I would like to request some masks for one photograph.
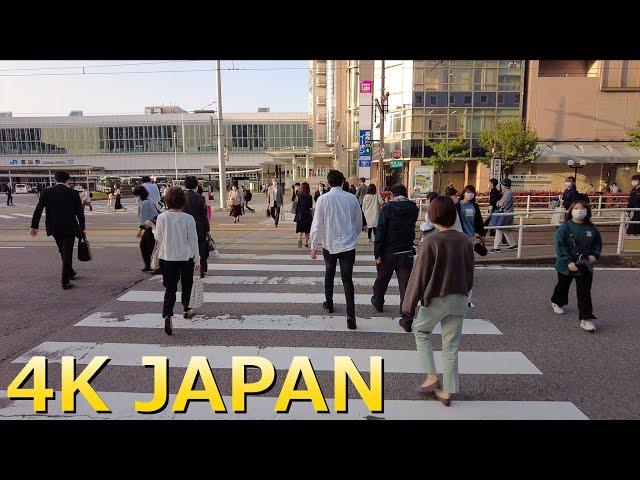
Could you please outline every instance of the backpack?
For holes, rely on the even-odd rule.
[[[249,202],[252,198],[252,193],[248,190],[246,190],[245,195],[245,201]]]

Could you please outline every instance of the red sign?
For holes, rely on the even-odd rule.
[[[360,93],[371,93],[372,91],[372,81],[370,80],[361,80],[360,83]]]
[[[402,158],[402,151],[397,149],[392,151],[392,158],[394,159],[398,159]]]

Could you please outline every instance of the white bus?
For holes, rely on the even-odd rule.
[[[122,184],[122,178],[117,176],[101,176],[98,182],[99,187],[99,191],[106,193],[108,193],[110,188],[111,187],[117,184]]]

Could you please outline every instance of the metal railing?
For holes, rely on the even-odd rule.
[[[526,224],[525,219],[531,216],[542,215],[563,215],[567,212],[563,209],[556,210],[546,210],[519,212],[503,213],[493,213],[492,216],[503,216],[520,217],[517,224],[501,226],[487,226],[487,230],[499,230],[518,229],[518,245],[516,258],[522,258],[522,249],[524,242],[524,232],[526,229],[547,228],[551,227],[554,228],[559,225],[555,223],[543,224]],[[632,224],[640,224],[640,221],[631,221],[629,217],[632,212],[640,212],[640,208],[611,208],[601,209],[592,209],[592,214],[598,214],[598,219],[603,211],[607,213],[619,212],[620,216],[616,220],[602,221],[593,221],[594,225],[618,225],[618,236],[616,253],[619,255],[625,252],[624,244],[626,237],[626,226]],[[628,253],[640,252],[640,249],[627,249]]]

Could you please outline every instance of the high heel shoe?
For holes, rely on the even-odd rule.
[[[426,386],[420,386],[417,390],[418,393],[423,394],[429,394],[434,393],[438,388],[439,390],[439,382],[437,379],[436,381]]]
[[[440,397],[437,392],[438,391],[434,391],[434,395],[436,399],[440,401],[445,407],[450,407],[451,405],[451,395],[450,393],[448,398]]]
[[[172,317],[168,316],[169,317],[165,317],[165,319],[164,330],[166,334],[171,336],[172,334]]]

